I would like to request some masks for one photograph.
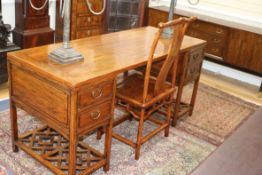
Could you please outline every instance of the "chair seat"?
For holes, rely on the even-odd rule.
[[[146,103],[143,103],[143,98],[144,80],[144,76],[138,73],[135,73],[127,77],[119,84],[118,85],[116,93],[116,97],[121,100],[121,99],[128,103],[132,104],[136,106],[142,107],[146,107],[152,103],[152,101],[155,97],[154,98],[154,93],[155,79],[151,78],[149,82],[148,89],[148,94],[146,99]],[[162,91],[164,92],[158,95],[159,96],[163,95],[169,93],[170,93],[176,89],[174,88],[172,88],[170,83],[167,82],[165,88],[166,90]]]

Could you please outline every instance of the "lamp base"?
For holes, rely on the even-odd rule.
[[[167,38],[171,38],[173,34],[173,29],[169,27],[167,28],[165,28],[162,34],[162,37]]]
[[[48,54],[49,58],[50,59],[58,63],[63,64],[68,64],[76,62],[78,62],[84,59],[84,57],[82,55],[72,48],[66,48],[60,47],[62,48],[59,48]]]

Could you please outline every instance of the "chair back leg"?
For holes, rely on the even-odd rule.
[[[139,124],[138,128],[137,139],[135,153],[135,159],[138,160],[140,156],[140,152],[142,143],[143,135],[143,127],[144,123],[145,109],[141,109]]]

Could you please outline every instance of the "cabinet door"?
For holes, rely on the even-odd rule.
[[[108,32],[112,32],[124,30],[138,27],[142,26],[143,23],[145,10],[147,6],[149,1],[147,0],[109,0],[107,4],[108,4],[107,17]]]
[[[168,13],[163,11],[161,11],[154,9],[150,8],[152,9],[149,9],[148,18],[148,25],[151,26],[157,27],[160,22],[167,22],[168,17]]]
[[[231,29],[229,36],[229,43],[227,53],[227,57],[226,55],[225,61],[230,64],[235,65],[242,68],[255,71],[259,73],[262,73],[262,36],[252,33],[240,30],[235,29]]]

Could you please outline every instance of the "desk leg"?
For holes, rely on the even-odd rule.
[[[77,98],[77,94],[73,93],[71,96],[71,109],[70,120],[69,137],[69,175],[75,175],[76,173],[76,155],[77,137],[77,119],[76,104]]]
[[[190,53],[185,53],[182,58],[183,59],[182,68],[182,72],[180,82],[179,82],[177,94],[175,102],[174,114],[173,119],[172,124],[175,128],[177,121],[178,117],[180,108],[180,104],[182,96],[184,84],[184,82],[186,74],[186,68],[188,64],[189,54]]]
[[[113,119],[110,119],[109,125],[106,128],[105,143],[104,153],[106,160],[106,165],[103,167],[104,171],[108,171],[110,166],[110,161],[111,147],[112,137],[112,133]]]
[[[12,140],[12,148],[14,152],[18,152],[18,147],[16,146],[16,142],[18,139],[18,133],[17,118],[17,109],[12,99],[10,99],[10,114],[11,124],[11,128],[12,136],[11,134]]]
[[[191,116],[192,115],[195,104],[197,94],[198,88],[200,78],[200,74],[196,80],[195,80],[192,94],[190,103],[190,107],[189,116]]]
[[[111,117],[109,123],[109,124],[106,128],[105,144],[104,153],[106,160],[106,165],[102,168],[104,168],[104,171],[108,171],[110,167],[110,159],[111,151],[112,135],[112,131],[114,119],[115,100],[116,86],[116,78],[114,81],[113,95],[111,107]],[[101,130],[98,132],[102,132],[100,134],[100,139],[103,132]]]

